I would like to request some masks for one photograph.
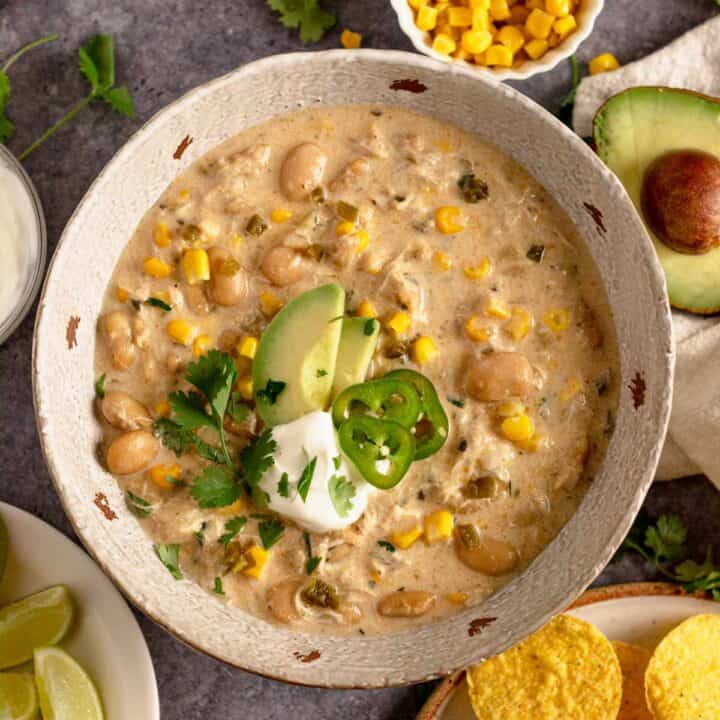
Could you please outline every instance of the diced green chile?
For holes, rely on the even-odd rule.
[[[415,439],[416,443],[415,460],[420,460],[426,458],[435,453],[443,446],[447,439],[449,430],[449,421],[431,381],[420,373],[407,369],[399,369],[390,372],[383,378],[386,380],[395,379],[403,381],[414,386],[420,398],[421,408],[421,418],[415,428]]]
[[[368,483],[381,489],[390,489],[400,482],[412,463],[415,453],[415,441],[408,429],[395,422],[366,415],[355,415],[341,424],[338,434],[340,446],[344,453]]]
[[[414,385],[403,380],[387,377],[350,386],[340,393],[333,405],[332,413],[334,424],[338,427],[359,411],[364,414],[373,413],[384,419],[392,420],[407,428],[412,428],[419,419],[421,411],[421,400]]]

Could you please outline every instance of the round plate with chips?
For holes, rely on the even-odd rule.
[[[679,586],[663,583],[636,583],[592,589],[581,596],[567,612],[571,615],[594,625],[614,644],[624,674],[631,678],[634,671],[645,665],[659,642],[678,625],[689,618],[702,615],[720,615],[720,603],[702,597],[685,595]],[[470,703],[465,671],[461,671],[445,679],[429,698],[418,715],[416,720],[477,720]],[[648,649],[644,654],[642,648]]]

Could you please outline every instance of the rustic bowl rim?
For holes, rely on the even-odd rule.
[[[48,428],[53,419],[44,417],[42,410],[56,387],[39,373],[51,346],[57,342],[50,319],[46,324],[44,315],[56,312],[47,303],[57,265],[65,261],[64,254],[79,217],[109,175],[179,112],[186,112],[213,92],[269,72],[282,73],[283,68],[306,64],[329,65],[334,69],[360,60],[387,72],[393,90],[415,90],[394,85],[414,70],[441,78],[457,76],[459,84],[468,81],[456,69],[414,54],[400,51],[334,50],[313,53],[295,53],[270,57],[249,64],[191,90],[158,112],[132,136],[99,174],[69,220],[52,259],[43,289],[35,325],[32,365],[34,411],[42,449],[52,479],[69,520],[85,547],[121,590],[148,617],[188,645],[236,667],[279,680],[309,686],[341,688],[364,688],[406,685],[439,677],[467,664],[455,649],[456,659],[438,664],[430,655],[423,670],[410,673],[373,664],[344,671],[343,680],[335,680],[336,665],[311,664],[298,649],[293,654],[299,664],[291,664],[291,649],[322,646],[328,656],[341,646],[354,657],[369,650],[372,656],[381,645],[413,642],[405,647],[415,647],[423,642],[431,648],[427,635],[464,626],[472,609],[446,620],[401,633],[377,637],[328,638],[278,629],[262,620],[234,611],[246,625],[275,639],[280,635],[287,644],[287,665],[269,667],[263,659],[229,658],[230,650],[207,647],[214,639],[181,628],[177,612],[160,611],[146,595],[127,589],[130,580],[126,570],[107,550],[93,547],[83,514],[88,508],[76,502],[60,475],[59,464],[69,461],[67,451],[55,456]],[[669,417],[674,358],[671,322],[663,275],[644,229],[620,183],[579,138],[546,111],[514,89],[482,78],[474,78],[472,82],[486,85],[486,91],[505,96],[504,101],[536,117],[531,120],[546,126],[547,131],[560,133],[578,160],[594,165],[593,174],[607,183],[613,202],[625,207],[625,221],[634,226],[639,244],[637,249],[652,298],[662,354],[650,368],[649,385],[660,393],[651,399],[655,411],[650,426],[652,443],[643,459],[643,466],[637,470],[632,499],[602,550],[563,586],[562,598],[554,599],[520,631],[506,632],[492,647],[491,652],[499,652],[531,632],[582,592],[611,558],[631,524],[652,481]],[[519,580],[529,574],[537,559],[526,571],[489,600],[502,600],[520,586]],[[172,579],[161,579],[166,602],[173,597]],[[566,554],[568,525],[549,547],[562,545]],[[473,648],[472,655],[477,659],[488,655]],[[197,586],[206,598],[203,602],[209,604],[211,596]],[[195,600],[191,586],[186,594]],[[89,520],[100,528],[100,519]],[[105,492],[114,492],[106,484]]]

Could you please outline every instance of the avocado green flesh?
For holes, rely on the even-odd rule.
[[[310,412],[325,409],[330,399],[341,333],[345,299],[345,292],[339,285],[329,284],[311,290],[300,295],[287,304],[273,319],[261,336],[253,363],[253,384],[257,410],[266,425],[271,426],[290,422]],[[269,380],[286,384],[273,403],[258,393],[266,388]]]
[[[342,328],[332,391],[333,398],[351,385],[363,382],[377,345],[380,325],[378,321],[371,318],[355,317],[357,318],[345,318],[342,322]]]
[[[599,156],[620,179],[642,218],[641,200],[642,180],[649,165],[659,157],[671,151],[697,149],[720,157],[720,102],[691,92],[664,88],[632,88],[611,98],[597,113],[594,123],[594,137]],[[671,305],[698,313],[710,313],[720,310],[720,248],[701,255],[691,255],[676,252],[662,243],[648,228],[666,277]]]

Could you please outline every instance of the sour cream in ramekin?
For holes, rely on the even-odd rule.
[[[46,248],[46,231],[43,212],[39,199],[32,183],[20,163],[0,144],[0,343],[4,342],[12,333],[23,319],[32,304],[40,283],[45,262]]]

